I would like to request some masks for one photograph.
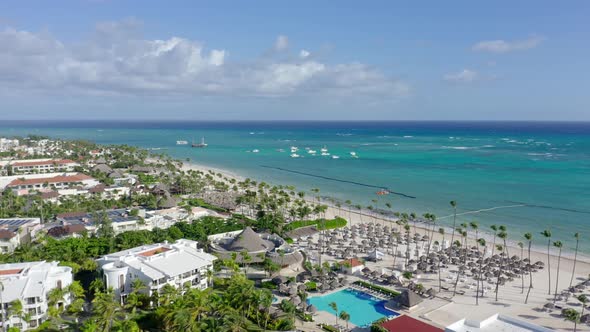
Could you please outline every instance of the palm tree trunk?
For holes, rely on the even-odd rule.
[[[557,296],[558,287],[559,281],[560,265],[560,261],[562,248],[560,246],[559,250],[558,259],[557,271],[556,280],[555,292],[553,302],[553,304],[555,304]]]
[[[533,287],[532,276],[532,271],[533,270],[529,269],[529,286],[527,292],[527,294],[525,300],[525,304],[527,304],[530,292]],[[530,266],[530,261],[531,245],[531,241],[529,241],[528,248],[528,252],[529,264]]]
[[[547,248],[548,266],[548,270],[547,268],[548,274],[548,295],[550,295],[551,287],[551,275],[550,256],[550,247],[551,241],[549,237]]]
[[[453,245],[454,238],[456,225],[456,207],[454,207],[453,222],[452,235],[451,239],[451,243],[450,247],[454,246]]]
[[[575,273],[577,258],[578,251],[579,239],[576,239],[576,243],[574,259],[573,266],[572,275],[570,280],[569,287],[571,287],[572,286]]]
[[[521,269],[521,294],[525,293],[524,292],[524,273]],[[523,252],[524,248],[522,246],[521,249],[521,253],[520,260],[522,261],[524,253],[523,255]]]

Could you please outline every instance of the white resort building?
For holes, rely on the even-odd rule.
[[[79,186],[85,188],[92,188],[99,184],[100,182],[89,176],[81,173],[49,173],[47,174],[34,174],[0,177],[0,190],[6,189],[10,189],[14,191],[19,195],[25,195],[34,190],[52,189],[54,190],[65,189],[74,186]]]
[[[10,253],[14,251],[14,249],[23,243],[27,243],[31,241],[35,234],[36,229],[40,224],[40,218],[9,218],[1,219],[0,217],[0,253]]]
[[[3,330],[9,327],[15,327],[21,330],[28,330],[36,328],[47,319],[48,303],[48,295],[50,291],[56,288],[66,288],[73,282],[72,271],[70,267],[58,266],[58,262],[49,262],[42,261],[38,262],[15,263],[9,264],[0,264],[0,288],[1,292],[0,301],[3,315],[8,312],[11,304],[15,301],[20,301],[22,305],[24,314],[27,315],[28,321],[15,315],[11,315],[5,318]],[[56,305],[60,306],[66,306],[70,304],[70,297],[66,295],[61,302]]]
[[[35,159],[33,160],[19,160],[10,162],[9,166],[14,174],[32,174],[39,173],[62,172],[70,172],[74,171],[74,167],[79,166],[79,164],[71,160],[67,159]]]
[[[554,330],[527,322],[523,320],[514,318],[500,314],[495,314],[481,321],[463,319],[452,324],[446,327],[444,331],[447,332],[495,332],[499,331],[508,332],[549,332]]]
[[[206,272],[213,269],[213,263],[217,258],[199,249],[196,241],[180,239],[173,243],[163,243],[146,245],[106,255],[97,260],[99,266],[103,273],[104,280],[106,287],[113,287],[117,296],[124,302],[126,297],[132,290],[131,286],[134,279],[140,279],[146,286],[145,292],[149,295],[159,292],[166,285],[170,285],[176,288],[180,288],[189,285],[193,288],[205,289],[210,286]]]

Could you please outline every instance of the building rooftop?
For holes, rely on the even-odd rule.
[[[340,262],[340,264],[350,264],[351,267],[356,267],[365,265],[364,264],[364,263],[356,258],[349,258],[351,259],[347,259]]]
[[[75,163],[74,161],[67,159],[62,159],[60,160],[52,160],[32,161],[24,161],[12,163],[12,166],[22,167],[27,166],[31,166],[52,165],[63,165],[68,164]]]
[[[0,239],[9,239],[15,236],[21,227],[30,224],[36,223],[40,223],[40,219],[36,218],[9,218],[7,219],[0,219]]]
[[[87,175],[80,173],[72,175],[61,175],[50,177],[32,178],[26,179],[28,178],[19,178],[12,181],[7,186],[13,186],[28,185],[50,183],[75,182],[78,182],[86,180],[92,180],[93,178]]]
[[[30,297],[40,297],[44,295],[48,289],[46,289],[46,282],[49,276],[55,273],[71,273],[71,267],[58,266],[58,262],[53,262],[39,261],[37,262],[14,263],[8,264],[0,264],[0,281],[4,288],[2,295],[2,303],[9,303],[15,300]]]
[[[218,258],[197,248],[197,242],[191,240],[181,239],[173,243],[161,243],[142,246],[110,254],[102,257],[98,261],[101,266],[105,266],[109,261],[118,266],[128,265],[153,280],[180,275],[180,274],[205,267],[213,263]]]
[[[99,211],[95,213],[77,212],[65,213],[57,215],[58,220],[70,223],[78,223],[91,224],[95,223],[94,217],[102,218],[103,211]],[[127,222],[138,220],[138,217],[130,215],[128,209],[114,209],[105,211],[107,218],[114,223]]]
[[[436,327],[419,320],[406,315],[402,315],[395,318],[385,322],[380,325],[390,332],[443,332],[443,329]]]
[[[521,320],[500,314],[496,314],[482,321],[467,320],[463,319],[446,327],[445,331],[450,332],[548,332],[553,330]]]

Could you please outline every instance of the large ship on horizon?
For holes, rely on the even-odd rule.
[[[208,145],[209,144],[205,143],[205,139],[203,136],[201,139],[201,142],[197,144],[196,144],[193,139],[193,141],[191,145],[192,147],[199,148],[204,148],[208,146]]]

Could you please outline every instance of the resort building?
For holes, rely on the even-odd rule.
[[[9,176],[0,178],[0,190],[5,189],[10,189],[16,192],[20,195],[28,194],[31,190],[36,190],[40,191],[44,189],[49,189],[56,190],[69,188],[72,186],[80,186],[84,188],[90,188],[99,184],[100,182],[89,176],[81,173],[52,173],[48,174],[33,174],[18,176]]]
[[[126,297],[132,290],[131,286],[134,279],[140,279],[146,286],[145,292],[150,296],[161,291],[166,284],[178,288],[189,287],[203,289],[209,287],[208,273],[213,267],[213,263],[217,258],[199,249],[196,241],[181,239],[173,243],[162,243],[142,246],[106,255],[96,261],[103,273],[104,280],[106,287],[113,287],[117,296],[124,302]]]
[[[15,248],[24,243],[30,242],[34,235],[36,229],[40,223],[40,218],[9,218],[7,219],[0,219],[0,253],[9,253],[13,252]]]
[[[15,301],[20,301],[23,309],[23,314],[21,317],[11,314],[5,317],[3,329],[11,327],[19,328],[21,330],[28,330],[36,328],[48,318],[48,295],[53,289],[58,288],[65,289],[73,282],[72,271],[70,267],[58,266],[58,262],[49,262],[42,261],[38,262],[33,262],[6,264],[0,264],[0,283],[3,285],[0,300],[3,315],[8,312],[11,305]],[[66,306],[70,304],[70,299],[69,295],[65,295],[62,301],[56,304],[59,306]],[[27,317],[25,321],[23,316]]]
[[[63,172],[72,172],[76,166],[79,166],[79,164],[71,160],[67,159],[35,159],[33,160],[21,160],[13,161],[8,165],[12,170],[13,174],[33,174],[40,173]]]
[[[249,226],[243,230],[217,234],[207,237],[211,243],[211,250],[222,258],[227,259],[231,258],[235,252],[238,263],[242,260],[241,253],[247,252],[251,263],[262,263],[266,257],[283,267],[285,267],[302,261],[303,257],[299,251],[292,249],[286,241],[276,234],[256,233]]]
[[[80,212],[63,213],[56,216],[56,220],[63,225],[73,225],[77,224],[84,225],[89,232],[96,232],[102,218],[105,217],[110,220],[113,231],[117,234],[127,231],[138,230],[151,230],[155,228],[159,228],[164,229],[168,228],[178,221],[177,220],[165,215],[156,214],[155,211],[147,211],[143,209],[132,210],[126,209],[111,209],[113,210],[99,211],[94,213]]]
[[[481,321],[470,320],[468,319],[463,319],[452,324],[446,327],[444,331],[447,332],[494,332],[498,331],[511,332],[549,332],[554,330],[547,328],[524,321],[500,314],[496,314]]]
[[[345,259],[347,260],[340,261],[341,271],[342,271],[347,274],[354,275],[360,275],[365,266],[363,262],[356,258],[353,258],[349,259]]]

